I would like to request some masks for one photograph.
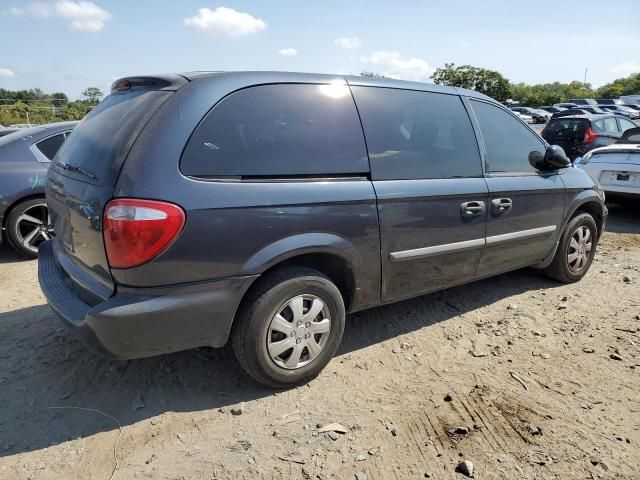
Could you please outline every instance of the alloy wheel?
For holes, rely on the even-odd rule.
[[[46,203],[42,202],[31,206],[24,210],[18,217],[15,223],[14,228],[15,237],[20,245],[25,249],[37,255],[39,245],[46,240],[48,240],[54,236],[53,228],[51,222]]]

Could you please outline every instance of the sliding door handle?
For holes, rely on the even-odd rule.
[[[460,208],[461,212],[461,216],[464,218],[468,218],[477,216],[483,214],[485,210],[485,203],[482,201],[468,201],[470,202],[465,202],[461,204]]]
[[[508,198],[500,198],[496,199],[492,199],[491,204],[492,212],[498,214],[502,213],[508,210],[512,207],[512,200]]]

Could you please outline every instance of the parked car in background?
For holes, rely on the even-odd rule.
[[[545,123],[552,115],[548,112],[539,110],[529,107],[512,107],[511,110],[532,117],[534,123]]]
[[[557,107],[565,108],[566,109],[570,109],[578,107],[579,106],[573,103],[557,103],[552,106]]]
[[[601,193],[588,174],[572,166],[561,148],[548,145],[504,106],[475,91],[387,79],[273,72],[193,73],[117,80],[110,94],[88,114],[61,148],[47,175],[46,194],[57,236],[40,247],[38,280],[51,307],[78,336],[106,356],[123,359],[144,357],[203,346],[223,347],[229,339],[240,364],[254,379],[272,387],[289,387],[315,378],[339,349],[347,312],[353,312],[531,265],[541,268],[552,278],[562,282],[578,282],[589,270],[607,213]]]
[[[627,95],[625,96],[620,96],[619,99],[621,103],[627,105],[631,104],[635,104],[640,105],[640,95]]]
[[[37,257],[39,243],[50,238],[53,232],[50,224],[47,206],[45,202],[44,183],[48,167],[61,145],[78,122],[61,122],[24,129],[19,129],[0,139],[0,243],[5,239],[18,252],[27,257]]]
[[[639,112],[640,112],[640,104],[626,104],[622,106],[624,106],[628,108],[630,108]]]
[[[536,123],[533,117],[527,114],[522,113],[517,111],[513,111],[514,114],[523,121],[528,124],[532,124]]]
[[[23,129],[30,128],[36,126],[35,124],[25,123],[21,124],[13,124],[8,126],[8,128],[19,129]]]
[[[594,180],[598,182],[606,193],[608,199],[614,199],[618,197],[627,197],[640,198],[640,127],[627,130],[624,134],[615,144],[605,147],[595,149],[589,152],[578,162],[578,166],[589,173]]]
[[[617,99],[597,99],[597,104],[600,105],[621,105],[625,103],[621,99]]]
[[[599,103],[594,99],[589,98],[586,98],[582,99],[570,99],[569,102],[579,106],[597,105]]]
[[[19,129],[9,128],[1,128],[0,131],[0,137],[3,137],[12,133],[18,130]]]
[[[562,107],[546,106],[540,106],[542,107],[538,107],[538,109],[545,111],[552,114],[566,110],[567,109]]]
[[[599,106],[582,105],[579,109],[587,113],[594,114],[605,114],[609,113],[609,112],[598,107]]]
[[[630,119],[636,119],[640,118],[640,112],[622,105],[601,105],[600,107],[604,110],[615,113]]]
[[[635,124],[627,119],[613,114],[599,115],[583,114],[554,118],[550,120],[540,134],[547,142],[561,146],[572,160],[585,154],[589,151],[599,147],[610,145],[620,139],[625,131],[631,128],[635,128]]]
[[[557,112],[552,115],[552,118],[565,117],[563,116],[585,115],[590,113],[585,109],[583,109],[576,107],[568,109],[567,109],[560,112]]]

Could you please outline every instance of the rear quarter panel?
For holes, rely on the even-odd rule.
[[[44,187],[47,170],[46,166],[37,161],[29,149],[27,144],[20,143],[16,145],[8,145],[0,150],[0,220],[4,227],[5,218],[12,206],[24,199],[39,196],[44,197]]]
[[[147,264],[126,270],[113,269],[112,274],[116,282],[129,286],[155,286],[204,281],[219,278],[259,274],[281,261],[300,254],[312,252],[334,253],[349,263],[356,281],[352,309],[377,303],[380,299],[380,248],[375,194],[371,182],[365,179],[270,182],[206,181],[186,177],[179,171],[179,158],[193,130],[217,100],[238,89],[256,84],[256,77],[249,73],[200,78],[182,88],[163,105],[138,137],[123,168],[114,193],[115,197],[133,197],[157,199],[173,202],[183,207],[187,216],[185,227],[178,239],[162,254]],[[279,74],[261,74],[259,83],[281,83]],[[317,83],[326,83],[336,77],[318,76]],[[296,82],[295,75],[288,74],[286,83]],[[305,83],[315,83],[306,76],[299,80]]]

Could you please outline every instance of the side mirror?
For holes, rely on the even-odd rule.
[[[565,168],[571,166],[571,162],[562,147],[556,145],[552,145],[547,148],[544,158],[545,163],[549,169],[554,170]]]
[[[536,170],[545,171],[550,171],[570,167],[571,162],[562,148],[556,145],[550,145],[544,154],[538,151],[532,151],[529,155],[529,162]]]

